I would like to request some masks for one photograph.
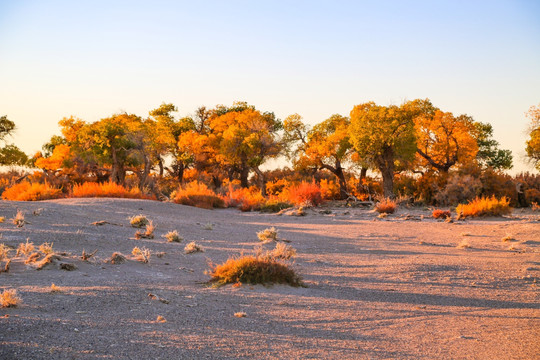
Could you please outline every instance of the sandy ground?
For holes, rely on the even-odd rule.
[[[67,253],[61,261],[75,264],[78,270],[66,271],[53,266],[40,271],[15,258],[8,273],[0,273],[0,290],[16,289],[23,302],[17,308],[0,308],[0,359],[437,359],[540,359],[540,310],[538,281],[540,277],[540,215],[515,209],[513,217],[448,223],[430,219],[428,210],[400,209],[397,214],[381,220],[370,210],[339,208],[310,210],[305,218],[254,213],[242,213],[233,209],[211,211],[152,201],[100,199],[66,199],[33,203],[0,202],[0,216],[6,216],[6,222],[0,224],[1,242],[14,247],[28,238],[36,245],[52,241],[55,251]],[[251,253],[258,242],[256,232],[274,225],[299,253],[293,264],[308,287],[244,285],[214,288],[207,285],[209,262],[219,263],[240,252]],[[135,246],[150,248],[153,254],[148,264],[131,260],[121,266],[105,263],[114,251],[129,255]],[[128,218],[138,214],[145,214],[156,226],[156,238],[136,240]],[[160,236],[175,228],[185,238],[182,243],[169,243]],[[29,223],[20,229],[10,223],[18,208],[24,212]],[[184,245],[193,240],[204,247],[205,253],[184,254]],[[83,249],[97,254],[86,263],[78,258]],[[90,224],[101,219],[111,223],[101,226]],[[457,248],[464,238],[471,248]],[[60,287],[61,292],[51,292],[51,283]],[[511,235],[515,240],[502,242],[505,235]],[[168,303],[148,297],[150,292]],[[236,312],[246,312],[246,317],[234,317]],[[158,316],[164,317],[166,322],[156,322]]]

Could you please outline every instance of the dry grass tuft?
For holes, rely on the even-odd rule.
[[[31,264],[36,262],[41,258],[41,254],[39,252],[35,252],[28,256],[29,257],[25,260],[25,264]]]
[[[532,201],[531,206],[532,211],[538,211],[540,210],[540,206],[537,202],[533,202]]]
[[[0,243],[0,261],[4,260],[5,259],[9,259],[9,253],[11,250],[9,247],[2,243],[1,245]]]
[[[483,197],[481,198],[476,198],[472,200],[467,204],[461,204],[457,206],[456,211],[459,215],[460,218],[472,217],[489,216],[500,216],[511,213],[511,209],[509,205],[509,199],[505,197],[498,199],[494,196],[490,198]]]
[[[50,288],[50,292],[53,293],[61,292],[62,290],[61,288],[53,283],[52,283]]]
[[[130,225],[133,227],[138,228],[142,228],[147,225],[149,224],[149,220],[144,215],[140,214],[132,217],[128,220],[130,220]]]
[[[151,255],[151,251],[145,247],[140,248],[138,247],[134,247],[132,251],[132,255],[134,255],[138,261],[145,263],[148,263]]]
[[[172,231],[170,231],[166,234],[162,236],[167,239],[168,242],[181,242],[183,239],[176,230]]]
[[[156,322],[160,323],[164,323],[168,321],[163,317],[164,316],[158,315],[156,319]]]
[[[45,255],[46,255],[50,254],[54,252],[53,249],[53,243],[46,243],[48,242],[41,244],[39,247],[39,251]]]
[[[33,243],[31,242],[29,242],[29,237],[26,241],[26,243],[21,243],[17,249],[16,256],[23,255],[27,255],[31,253],[35,250],[35,247]]]
[[[471,248],[471,246],[467,240],[465,239],[463,239],[457,246],[457,248],[463,249],[467,248]]]
[[[212,223],[207,223],[203,225],[203,229],[206,230],[213,230],[214,226]]]
[[[154,232],[155,228],[152,221],[148,221],[150,222],[146,225],[146,228],[144,232],[140,230],[138,230],[135,234],[135,238],[138,239],[144,238],[149,239],[153,239],[154,237]]]
[[[61,257],[55,254],[49,254],[41,260],[35,264],[36,268],[34,269],[39,270],[41,270],[46,266],[57,261],[61,261]]]
[[[120,253],[116,252],[114,252],[108,262],[109,262],[116,265],[125,263],[127,260],[125,256]]]
[[[0,263],[0,273],[4,273],[2,272],[8,273],[10,269],[11,259],[8,259],[4,265],[3,264],[3,269],[1,266],[1,260]]]
[[[96,249],[94,252],[90,253],[85,253],[87,252],[83,249],[81,256],[81,260],[86,261],[87,261],[91,258],[96,254],[98,250]]]
[[[187,244],[184,249],[185,254],[188,254],[200,252],[204,252],[204,249],[193,241]]]
[[[18,227],[19,228],[23,227],[27,222],[25,221],[25,217],[22,211],[18,210],[15,216],[12,220],[12,223]]]
[[[21,302],[21,300],[17,295],[17,293],[15,289],[7,289],[9,290],[4,290],[0,295],[0,306],[1,308],[14,307],[18,306]]]
[[[375,210],[380,213],[390,214],[394,213],[397,207],[397,206],[396,202],[389,198],[384,198],[384,199],[378,202],[375,207]]]
[[[89,198],[102,197],[123,198],[146,199],[155,199],[154,197],[143,194],[137,187],[130,189],[124,187],[113,182],[100,183],[92,182],[86,182],[79,185],[74,185],[70,193],[70,197],[83,198],[91,197]]]
[[[4,216],[0,216],[0,223],[4,223],[5,221],[5,217]]]
[[[272,227],[263,230],[259,232],[257,232],[257,236],[259,240],[265,242],[278,241],[278,231],[274,228],[276,227]]]
[[[296,251],[292,246],[284,244],[285,243],[277,243],[275,248],[270,252],[267,253],[266,256],[269,256],[274,259],[280,259],[287,260],[291,258],[296,256]]]
[[[432,213],[432,217],[436,219],[445,219],[449,217],[451,217],[451,211],[449,210],[434,209]]]
[[[503,241],[501,242],[513,241],[516,239],[511,235],[508,234],[501,239]]]
[[[233,316],[240,318],[246,317],[248,315],[244,312],[237,312],[233,314],[235,315]]]

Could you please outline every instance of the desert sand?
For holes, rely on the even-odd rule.
[[[448,224],[431,218],[429,209],[400,208],[397,213],[381,220],[369,209],[334,207],[308,209],[304,217],[241,212],[235,209],[208,210],[152,201],[112,199],[65,199],[39,202],[0,202],[0,215],[7,219],[0,225],[1,243],[15,247],[28,239],[36,245],[49,242],[61,257],[61,262],[75,265],[77,269],[70,271],[60,269],[58,262],[38,271],[21,258],[14,259],[8,273],[0,273],[0,290],[16,289],[22,301],[16,308],[0,308],[0,359],[536,359],[540,359],[540,309],[538,281],[540,277],[540,216],[530,210],[514,210],[513,215],[503,218],[469,219]],[[241,253],[250,254],[260,243],[255,233],[271,226],[277,227],[280,236],[298,251],[291,265],[303,278],[306,287],[248,285],[212,287],[207,284],[209,267]],[[154,239],[136,239],[128,218],[139,214],[147,216],[156,226]],[[130,253],[135,246],[148,248],[153,252],[148,263],[137,262]],[[176,229],[184,239],[181,243],[168,243],[161,235]],[[204,253],[184,254],[184,246],[192,240],[203,247]],[[106,262],[114,251],[128,256],[127,263],[117,265]],[[28,223],[19,229],[10,222],[19,209]],[[97,253],[87,261],[79,259],[83,250]],[[61,291],[50,292],[53,282]],[[97,221],[107,221],[103,226],[91,225]],[[515,240],[501,241],[507,234]],[[235,317],[238,312],[244,312],[246,317]],[[463,240],[468,247],[457,247]]]

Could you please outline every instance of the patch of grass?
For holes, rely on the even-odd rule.
[[[7,289],[0,293],[0,306],[1,308],[14,307],[18,306],[21,302],[21,300],[17,295],[17,293],[15,289]]]
[[[50,292],[53,293],[61,292],[62,290],[61,288],[53,283],[52,283],[50,288]]]
[[[259,232],[257,232],[257,236],[259,240],[265,242],[275,241],[279,240],[277,239],[278,231],[274,228],[276,227],[272,227],[263,230]]]
[[[291,208],[293,206],[290,202],[275,200],[277,199],[273,199],[266,201],[260,208],[260,212],[276,213],[281,211],[285,209]]]
[[[146,225],[146,228],[144,232],[140,230],[138,230],[135,234],[135,238],[138,239],[144,238],[149,239],[153,239],[154,237],[154,232],[155,228],[152,221],[148,221],[150,222]]]
[[[35,249],[35,247],[33,243],[31,242],[29,242],[29,238],[27,238],[26,243],[20,243],[17,249],[16,256],[23,255],[28,255],[34,251]]]
[[[233,316],[240,318],[245,317],[248,315],[244,312],[237,312],[233,314],[235,315]]]
[[[219,265],[213,266],[209,273],[211,277],[210,283],[216,283],[219,285],[240,283],[259,284],[288,284],[292,286],[298,286],[302,285],[301,279],[292,268],[281,262],[274,259],[249,255],[229,258],[225,263]]]
[[[46,255],[50,254],[54,252],[53,249],[53,243],[49,243],[48,242],[41,244],[39,247],[39,251],[45,255]]]
[[[53,187],[46,183],[45,184],[35,183],[31,183],[27,181],[23,181],[8,188],[2,193],[2,197],[4,200],[19,201],[37,201],[41,200],[54,199],[62,197],[62,193],[61,189]]]
[[[511,209],[509,205],[509,199],[505,197],[498,199],[494,196],[490,198],[483,197],[472,200],[467,204],[461,204],[457,206],[456,211],[459,215],[460,218],[472,217],[491,216],[500,216],[511,213]]]
[[[390,214],[394,213],[397,207],[397,205],[395,201],[389,198],[384,198],[376,204],[375,209],[377,212],[381,213]]]
[[[162,236],[167,239],[168,242],[181,242],[183,239],[176,230],[172,231],[170,231],[166,234]]]
[[[279,242],[281,243],[277,243],[275,248],[271,251],[267,252],[261,256],[266,257],[272,259],[279,259],[288,260],[291,258],[296,256],[296,251],[292,246]]]
[[[141,228],[149,224],[149,220],[144,215],[140,214],[141,215],[136,215],[130,218],[130,225],[133,227],[137,228]]]
[[[18,210],[15,216],[12,220],[12,223],[18,227],[19,228],[23,227],[27,222],[26,222],[24,214],[22,211]]]
[[[445,219],[449,217],[451,217],[451,211],[449,210],[434,209],[432,213],[432,217],[436,219]]]
[[[132,255],[134,255],[138,261],[145,263],[148,263],[151,255],[151,251],[148,249],[144,247],[140,248],[138,247],[134,247],[132,251]]]
[[[193,241],[187,244],[184,249],[185,254],[188,254],[200,252],[204,252],[204,249]]]

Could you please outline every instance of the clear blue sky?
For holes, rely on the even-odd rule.
[[[465,113],[494,126],[496,140],[514,153],[516,170],[533,170],[523,162],[527,123],[524,114],[530,106],[540,104],[540,1],[201,1],[34,1],[0,0],[0,115],[6,115],[19,126],[14,142],[31,155],[54,134],[59,133],[57,122],[63,117],[73,115],[88,121],[95,121],[122,110],[143,116],[163,102],[171,102],[179,107],[179,115],[187,115],[201,105],[231,104],[235,100],[244,100],[266,111],[274,111],[281,120],[291,113],[300,113],[308,123],[314,124],[337,112],[347,116],[355,104],[371,100],[384,105],[419,98],[429,98],[441,109],[458,114]]]

